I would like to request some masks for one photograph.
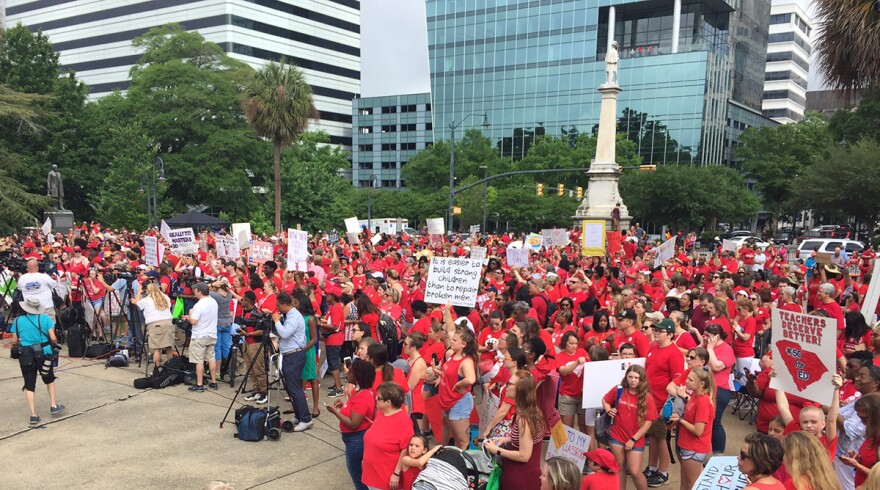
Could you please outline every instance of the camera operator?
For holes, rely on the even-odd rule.
[[[54,369],[55,353],[53,349],[57,344],[53,320],[44,313],[44,307],[37,297],[32,296],[19,303],[24,313],[13,322],[10,331],[13,335],[13,358],[19,358],[21,372],[24,380],[23,388],[30,413],[29,425],[34,426],[40,423],[40,417],[36,414],[35,397],[36,377],[38,372],[47,388],[51,405],[50,410],[51,415],[58,415],[66,408],[62,405],[57,404],[56,397]]]
[[[260,405],[268,402],[267,396],[268,390],[263,355],[256,355],[260,347],[261,337],[270,333],[256,328],[252,325],[248,325],[243,328],[239,328],[238,334],[244,336],[245,346],[244,358],[248,364],[253,363],[250,379],[253,381],[254,393],[246,397],[245,401],[253,401]],[[256,294],[252,291],[245,291],[241,298],[242,314],[243,319],[250,319],[261,315],[256,306]]]
[[[170,299],[163,293],[155,282],[149,282],[146,287],[147,296],[142,298],[139,290],[136,297],[131,299],[131,303],[136,305],[143,313],[147,329],[148,341],[153,357],[154,371],[161,365],[161,354],[164,349],[166,356],[166,361],[177,355],[174,351],[175,330],[172,320],[172,315],[170,307]]]
[[[57,285],[57,281],[47,274],[39,271],[39,264],[38,260],[32,258],[27,260],[27,272],[19,277],[18,282],[18,288],[22,293],[23,299],[36,298],[44,308],[44,313],[51,319],[53,326],[56,320],[52,292]]]
[[[211,382],[208,387],[217,391],[217,364],[215,354],[215,348],[217,337],[218,304],[210,295],[208,285],[200,281],[192,287],[197,301],[188,314],[181,317],[193,325],[190,346],[190,361],[196,365],[196,377],[197,384],[188,389],[194,392],[203,392],[204,363],[207,359],[210,372]]]
[[[209,295],[217,302],[218,306],[217,337],[217,341],[215,345],[215,359],[221,362],[220,373],[221,377],[227,372],[229,355],[232,347],[232,330],[233,317],[230,308],[230,304],[233,298],[233,294],[229,289],[229,283],[225,278],[221,278],[211,283]],[[230,368],[235,369],[235,365]]]
[[[280,293],[277,299],[277,310],[272,316],[279,339],[279,349],[283,358],[281,370],[286,391],[291,400],[298,422],[293,431],[302,432],[312,427],[313,423],[302,386],[302,374],[306,360],[305,346],[306,346],[305,320],[296,308],[295,301],[291,296],[285,293]]]

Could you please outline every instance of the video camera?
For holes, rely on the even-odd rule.
[[[270,332],[274,326],[273,318],[268,314],[252,314],[248,317],[242,317],[244,316],[235,317],[235,322],[243,327],[250,327],[257,331]]]
[[[13,254],[12,250],[8,250],[0,252],[0,266],[4,266],[9,270],[13,272],[22,274],[27,273],[27,264],[28,260]],[[38,261],[39,272],[51,275],[57,274],[57,266],[53,261],[49,260]]]
[[[123,271],[119,271],[115,272],[108,272],[103,275],[105,283],[111,284],[120,279],[122,279],[130,283],[131,282],[137,279],[137,275],[135,273]]]

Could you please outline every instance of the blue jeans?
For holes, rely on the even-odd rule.
[[[302,374],[306,359],[306,355],[305,350],[284,355],[282,366],[282,374],[286,391],[291,400],[295,413],[296,419],[300,422],[311,422],[311,413],[309,410],[305,394],[302,388]]]
[[[366,431],[362,431],[351,433],[342,433],[342,437],[345,447],[345,458],[347,468],[356,490],[366,490],[367,486],[362,483],[362,464],[364,449],[364,435]]]
[[[731,391],[723,388],[718,388],[716,395],[716,404],[715,417],[713,423],[711,440],[713,453],[719,454],[725,452],[726,442],[726,434],[722,424],[722,419],[725,409],[727,408],[731,398]]]
[[[232,326],[224,327],[217,326],[217,341],[215,345],[215,359],[220,360],[228,358],[232,344]]]

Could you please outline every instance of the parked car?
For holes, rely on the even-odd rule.
[[[735,243],[737,249],[741,248],[745,243],[753,241],[755,246],[763,249],[767,248],[770,244],[764,241],[757,237],[751,236],[741,236],[727,239]]]
[[[845,239],[823,238],[809,238],[800,243],[798,247],[798,258],[805,261],[810,258],[812,252],[815,250],[821,253],[833,253],[836,248],[840,247],[848,253],[855,251],[861,252],[864,248],[864,244],[858,241]]]
[[[774,234],[772,238],[773,242],[778,244],[789,245],[793,243],[796,236],[794,231],[790,228],[780,228]]]
[[[837,229],[837,225],[821,225],[821,226],[811,229],[807,236],[815,236],[819,237],[832,238],[836,229]]]
[[[725,232],[722,236],[723,239],[730,239],[740,237],[749,237],[753,235],[752,231],[746,230],[736,230]]]

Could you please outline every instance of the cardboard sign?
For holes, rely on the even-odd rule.
[[[474,246],[470,248],[470,258],[473,259],[482,261],[486,259],[487,253],[487,248],[479,246]]]
[[[287,270],[295,270],[305,272],[309,269],[307,268],[308,250],[308,236],[307,232],[293,229],[288,229],[288,245],[287,256],[288,254]]]
[[[735,242],[731,240],[724,239],[723,241],[722,239],[722,251],[725,251],[736,252],[738,247],[737,246],[736,242]]]
[[[430,264],[424,300],[426,303],[443,304],[450,302],[453,306],[470,307],[475,307],[479,282],[482,270],[482,261],[473,259],[434,257]]]
[[[245,249],[249,247],[252,240],[252,235],[250,223],[232,223],[232,235],[237,238],[240,249]]]
[[[695,490],[740,490],[749,485],[746,478],[738,469],[738,462],[736,456],[716,456],[710,458],[702,472],[697,479],[692,489]]]
[[[217,235],[215,239],[218,257],[228,259],[234,259],[240,257],[240,249],[237,238],[233,235]]]
[[[831,262],[832,253],[817,252],[815,259],[816,264],[823,265],[829,265],[833,262]]]
[[[198,253],[199,248],[192,228],[183,228],[179,229],[171,229],[168,233],[172,253],[178,256]]]
[[[444,218],[430,218],[426,220],[428,230],[428,234],[433,235],[441,235],[445,234],[445,227]]]
[[[358,219],[357,217],[352,217],[344,220],[345,227],[347,233],[359,233],[361,230]]]
[[[535,233],[530,233],[527,237],[525,241],[525,248],[535,252],[540,251],[543,244],[543,239],[542,235]]]
[[[551,247],[558,246],[563,247],[569,244],[568,232],[564,229],[556,228],[554,229],[545,229],[541,230],[541,234],[543,237],[543,243],[545,247]]]
[[[776,376],[770,378],[770,387],[791,394],[826,405],[831,405],[833,396],[833,387],[831,380],[836,368],[837,321],[832,318],[817,317],[812,315],[773,309],[771,313],[772,326],[773,356]]]
[[[485,433],[487,426],[497,411],[500,406],[501,398],[493,394],[488,390],[486,390],[478,408],[479,414],[479,426],[480,434]]]
[[[878,301],[880,301],[880,279],[877,278],[880,276],[880,260],[875,260],[872,276],[867,292],[863,301],[861,312],[869,324],[873,324],[873,319]]]
[[[581,236],[582,256],[604,256],[606,248],[605,237],[606,239],[605,221],[601,220],[582,220],[582,234]]]
[[[158,246],[158,239],[154,236],[143,236],[144,244],[144,262],[148,265],[155,267],[159,267]]]
[[[382,240],[383,238],[381,234],[376,234],[371,237],[370,242],[374,246],[379,244]]]
[[[263,241],[253,241],[249,247],[249,256],[248,260],[249,264],[262,264],[272,259],[272,255],[273,247],[272,243]]]
[[[661,266],[662,262],[674,258],[676,237],[672,237],[655,249],[654,269]]]
[[[591,439],[590,436],[564,425],[560,421],[559,425],[564,433],[559,436],[555,436],[550,439],[544,460],[554,457],[560,457],[569,460],[576,464],[580,471],[582,471],[586,462],[585,454],[589,449]],[[563,441],[560,445],[558,439]]]
[[[583,378],[584,382],[583,399],[583,408],[602,408],[601,400],[612,388],[621,384],[626,370],[634,364],[644,367],[646,358],[635,358],[633,359],[624,359],[590,362],[583,365]]]
[[[158,245],[158,254],[157,254],[160,261],[164,259],[166,247],[160,242]]]
[[[513,267],[527,267],[529,264],[529,250],[525,249],[511,248],[507,248],[506,253],[506,259],[508,266]]]

